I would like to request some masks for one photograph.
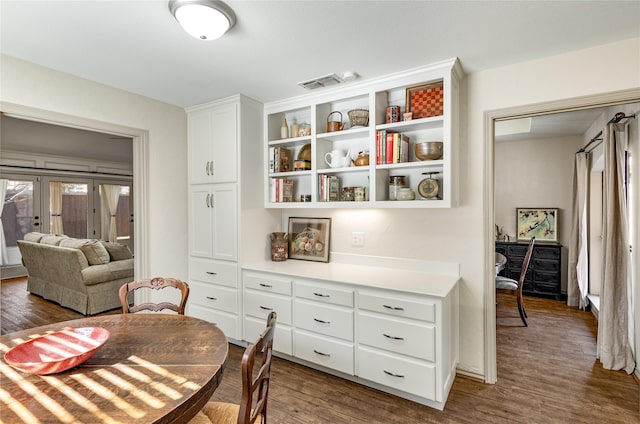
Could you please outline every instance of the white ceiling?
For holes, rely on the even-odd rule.
[[[0,0],[0,49],[2,53],[179,106],[190,106],[241,92],[264,103],[303,94],[305,90],[297,86],[298,82],[322,75],[353,70],[366,79],[458,56],[466,73],[640,36],[640,1],[254,1],[228,0],[238,19],[236,26],[218,41],[200,41],[186,34],[169,12],[167,0],[139,1],[30,1]]]

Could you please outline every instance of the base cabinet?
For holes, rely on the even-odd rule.
[[[332,281],[311,279],[252,270],[242,270],[244,340],[251,343],[264,329],[266,317],[272,309],[278,313],[274,350],[287,358],[330,373],[437,408],[442,409],[455,376],[458,359],[458,290],[456,285],[445,297],[365,287]]]

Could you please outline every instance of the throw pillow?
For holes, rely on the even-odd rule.
[[[40,243],[49,245],[58,246],[60,242],[64,239],[69,237],[62,235],[46,235],[41,238]]]
[[[41,241],[42,237],[46,236],[47,234],[42,233],[38,232],[31,232],[24,235],[24,240],[26,241],[38,243]]]
[[[97,240],[87,240],[87,243],[79,247],[86,257],[90,265],[97,265],[106,264],[110,262],[110,258],[109,254],[104,246]]]
[[[101,241],[100,243],[104,246],[109,254],[111,261],[115,261],[129,259],[133,258],[133,256],[127,245],[122,244],[113,242]]]

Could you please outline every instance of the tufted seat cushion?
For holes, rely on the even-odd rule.
[[[505,277],[501,276],[497,276],[496,279],[496,288],[501,289],[517,290],[518,286],[518,282],[515,280]]]

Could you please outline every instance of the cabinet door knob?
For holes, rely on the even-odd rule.
[[[209,176],[210,174],[210,161],[208,161],[207,160],[205,169],[206,171],[206,175]]]

